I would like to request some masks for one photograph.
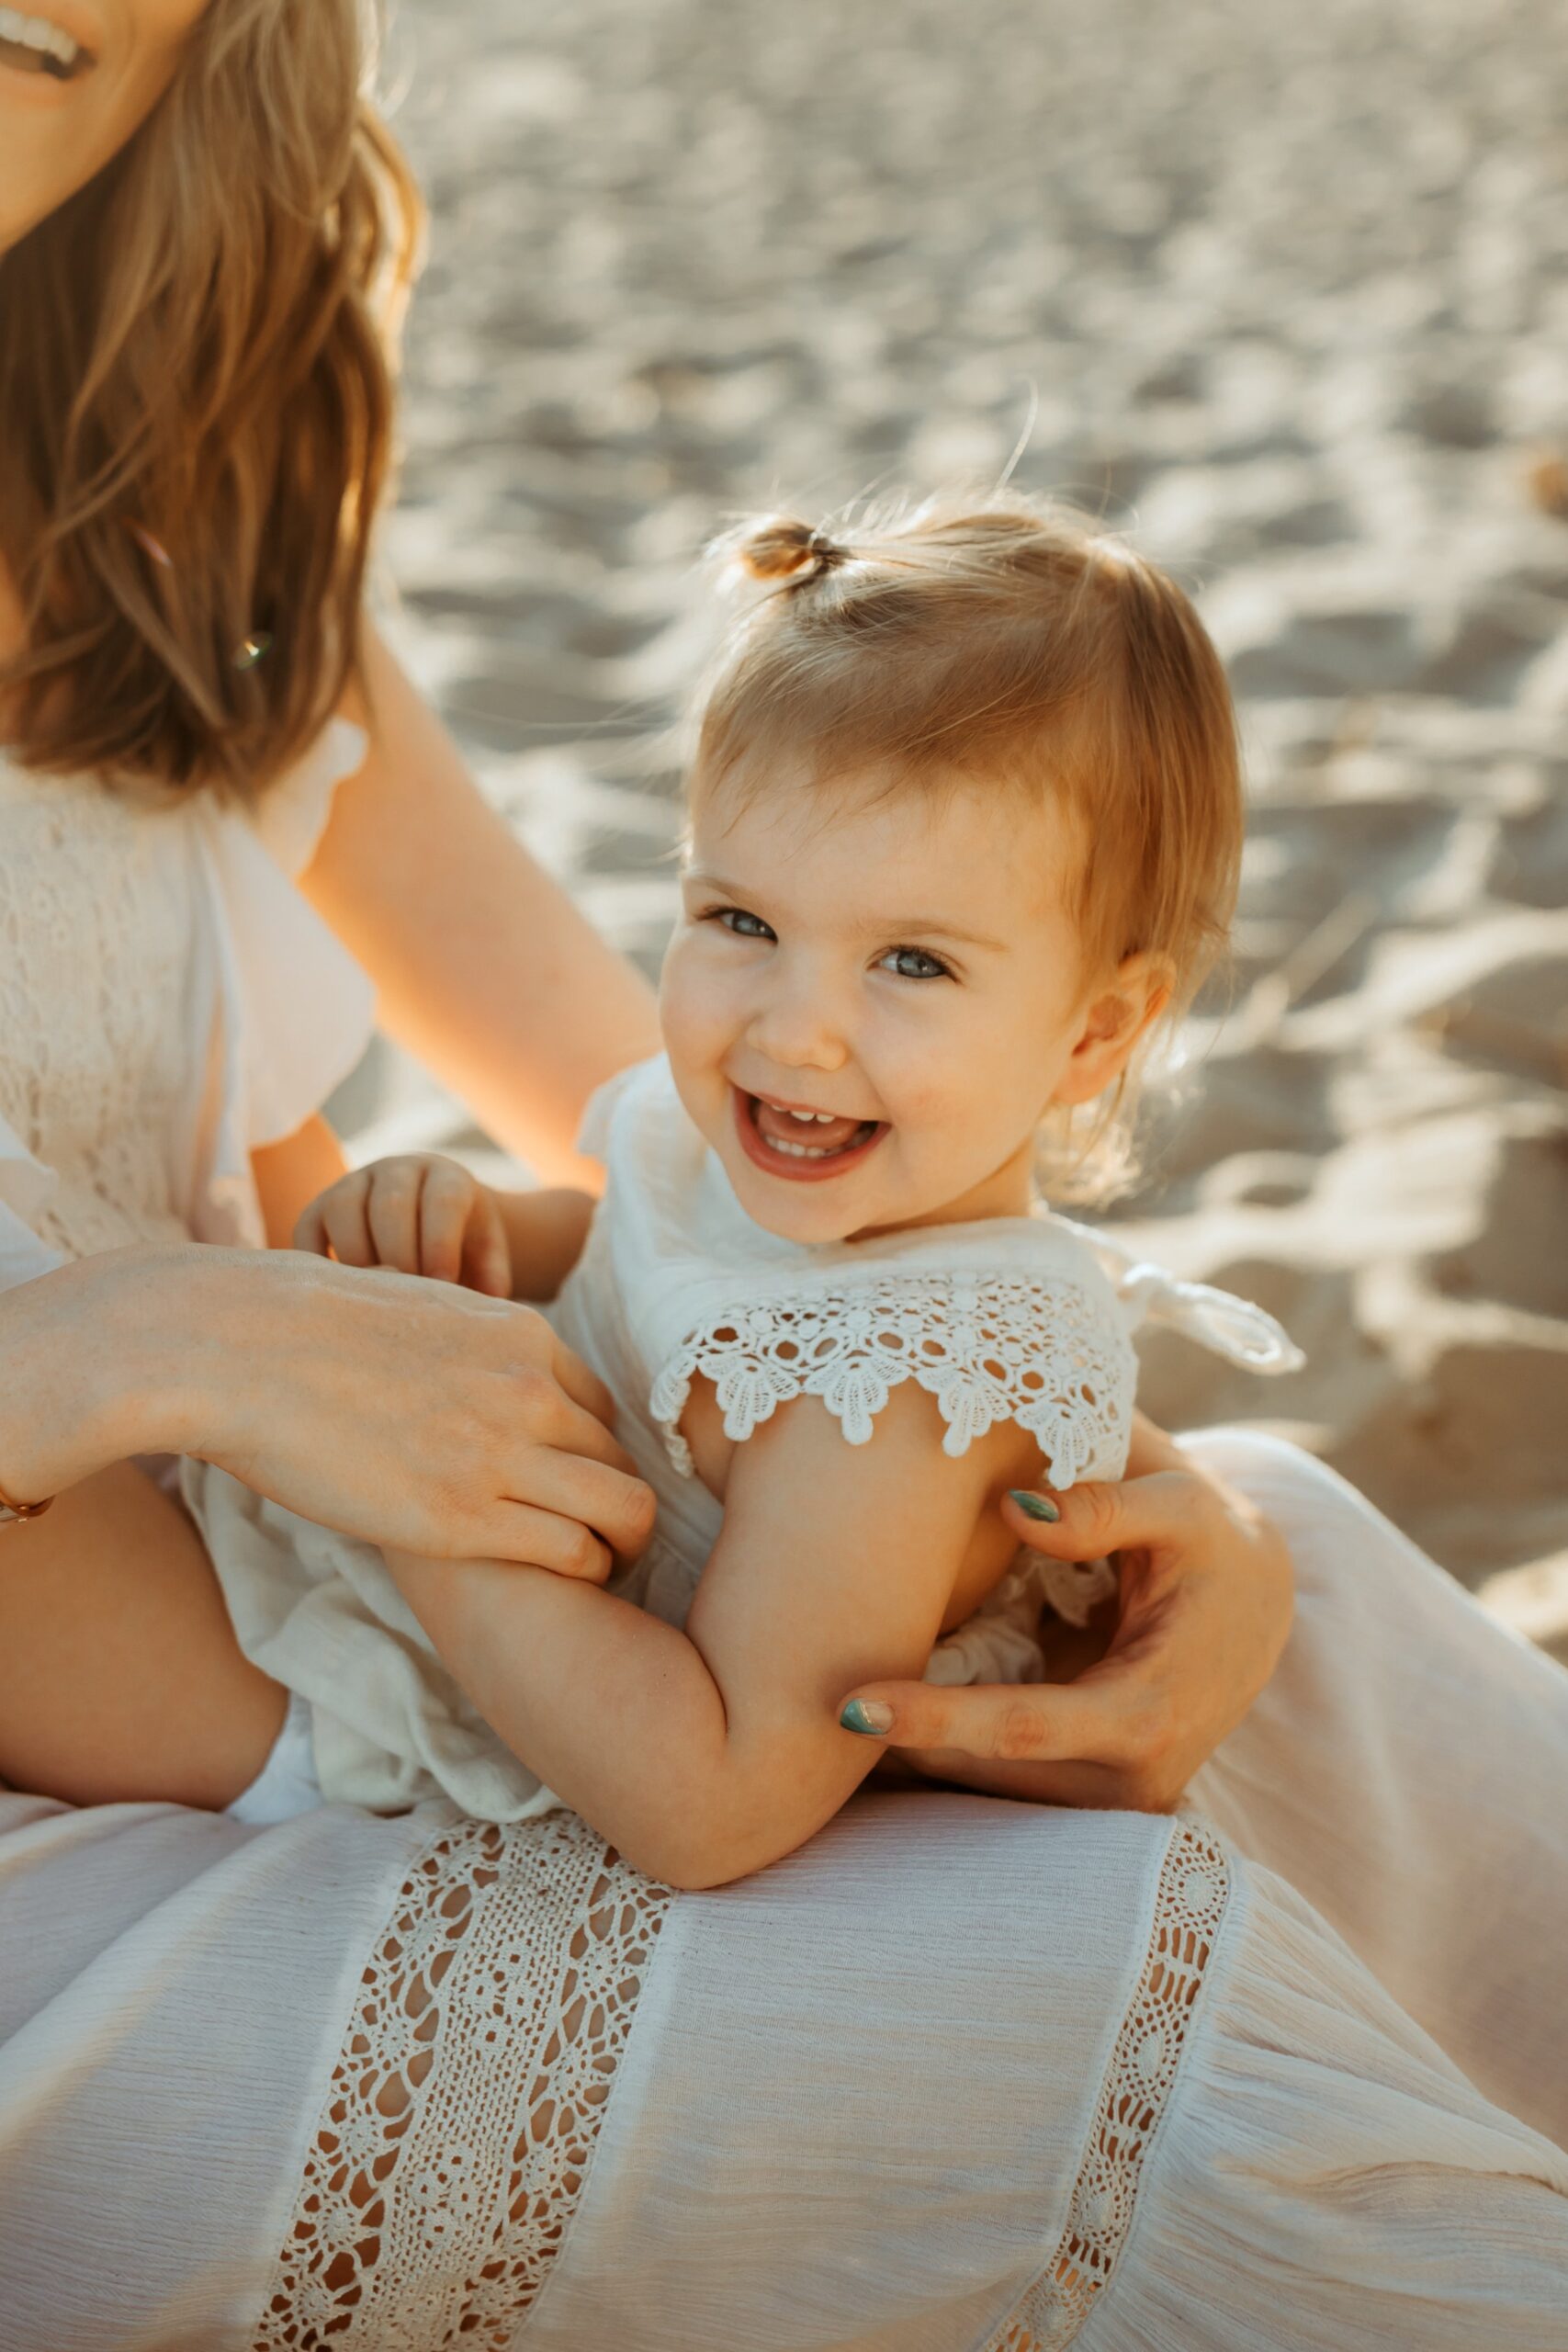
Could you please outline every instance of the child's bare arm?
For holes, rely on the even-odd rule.
[[[787,1405],[735,1454],[723,1528],[683,1634],[612,1597],[542,1572],[483,1564],[429,1563],[389,1555],[393,1573],[449,1668],[494,1729],[523,1760],[643,1871],[685,1888],[714,1885],[743,1875],[793,1850],[833,1815],[876,1760],[875,1747],[838,1727],[840,1694],[871,1676],[919,1675],[931,1651],[991,1475],[984,1444],[958,1462],[941,1454],[934,1403],[912,1385],[895,1390],[870,1446],[852,1449],[817,1399]]]
[[[521,1193],[491,1192],[506,1238],[511,1265],[512,1297],[539,1303],[554,1299],[582,1252],[596,1204],[588,1193],[568,1188],[553,1188]]]
[[[318,1114],[306,1121],[295,1134],[280,1141],[253,1150],[250,1157],[269,1248],[288,1248],[298,1221],[309,1203],[344,1175],[346,1164],[341,1145],[323,1116]]]

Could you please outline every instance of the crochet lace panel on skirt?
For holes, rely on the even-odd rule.
[[[1111,2283],[1128,2235],[1144,2168],[1161,2125],[1203,1988],[1205,1973],[1230,1892],[1230,1870],[1223,1849],[1202,1830],[1184,1823],[1176,1828],[1158,1879],[1149,1953],[1135,1993],[1118,2031],[1084,2161],[1074,2188],[1066,2228],[1053,2256],[984,2352],[1060,2352],[1077,2337],[1102,2290]]]
[[[537,2296],[574,2216],[671,1893],[635,1873],[573,1815],[503,1826],[467,1820],[448,1826],[413,1861],[366,1968],[255,2336],[256,2352],[436,2352],[448,2345],[502,2352]]]

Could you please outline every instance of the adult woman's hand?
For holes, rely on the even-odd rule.
[[[1021,1542],[1054,1558],[1080,1562],[1114,1555],[1121,1573],[1116,1624],[1104,1657],[1070,1683],[945,1689],[922,1683],[871,1683],[853,1694],[871,1731],[922,1773],[999,1794],[1072,1805],[1169,1811],[1197,1770],[1246,1713],[1273,1671],[1290,1631],[1293,1578],[1289,1551],[1277,1527],[1246,1498],[1192,1464],[1171,1439],[1139,1414],[1123,1481],[1084,1485],[1048,1498],[1061,1514],[1055,1522],[1034,1519],[1010,1498],[1002,1515]]]
[[[636,1555],[652,1525],[653,1498],[612,1435],[610,1394],[532,1308],[381,1270],[365,1272],[302,1254],[194,1248],[114,1252],[6,1293],[6,1443],[0,1479],[17,1498],[34,1498],[134,1453],[168,1451],[206,1458],[300,1514],[370,1541],[440,1557],[499,1557],[602,1580],[615,1554]]]

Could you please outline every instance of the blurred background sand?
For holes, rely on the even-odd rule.
[[[1261,1300],[1309,1351],[1307,1370],[1265,1385],[1161,1334],[1145,1346],[1144,1401],[1171,1425],[1260,1418],[1318,1450],[1511,1622],[1568,1656],[1568,26],[1557,0],[879,0],[873,8],[786,0],[402,0],[388,62],[433,211],[430,263],[408,334],[406,473],[387,552],[402,606],[396,634],[498,801],[609,934],[652,968],[671,917],[677,789],[667,726],[707,639],[695,553],[733,512],[782,502],[815,519],[860,492],[996,478],[1035,409],[1017,481],[1074,498],[1171,565],[1196,592],[1242,698],[1254,803],[1233,987],[1208,999],[1144,1187],[1114,1217],[1153,1256]],[[415,1071],[379,1050],[344,1105],[367,1144],[476,1137]]]

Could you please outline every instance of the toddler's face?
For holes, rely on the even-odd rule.
[[[818,789],[783,782],[746,800],[723,787],[699,804],[683,885],[684,912],[665,964],[661,1002],[664,1035],[682,1102],[719,1157],[744,1208],[763,1227],[805,1244],[917,1225],[1025,1212],[1035,1129],[1049,1102],[1086,1101],[1111,1081],[1137,1036],[1138,973],[1089,974],[1069,908],[1084,847],[1056,808],[959,781],[948,794],[878,793],[874,776]]]

